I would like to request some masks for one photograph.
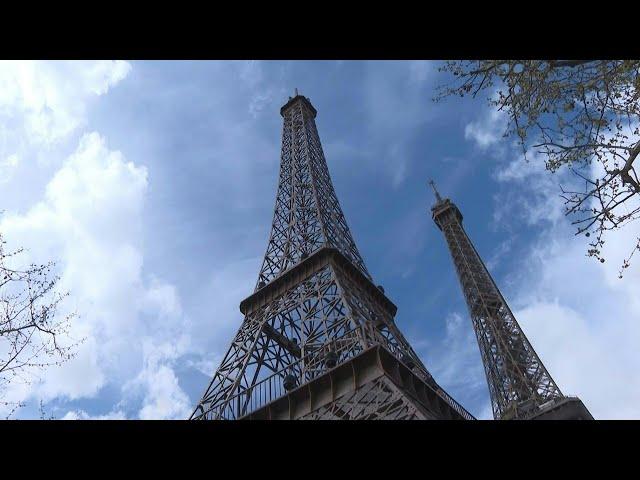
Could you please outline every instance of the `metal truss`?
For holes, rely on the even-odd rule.
[[[321,407],[315,411],[302,417],[303,420],[332,419],[336,420],[357,418],[363,420],[404,420],[427,419],[416,405],[411,402],[392,382],[385,377],[381,377],[366,384],[360,388],[343,396],[326,406]]]
[[[315,123],[316,110],[305,97],[297,96],[280,109],[284,120],[280,171],[271,234],[256,287],[267,283],[314,251],[322,246],[332,246],[338,249],[348,258],[370,279],[369,274],[349,230],[332,184]]]
[[[454,263],[470,314],[484,366],[489,388],[494,418],[499,419],[528,419],[543,407],[564,398],[560,390],[543,364],[518,324],[513,314],[462,226],[462,215],[456,206],[448,199],[442,199],[434,186],[437,202],[432,208],[433,219],[444,235]]]
[[[300,389],[289,396],[289,416],[297,415],[300,420],[328,419],[393,420],[426,420],[441,419],[474,420],[471,415],[436,386],[425,382],[412,370],[385,349],[383,344],[372,347],[314,382]],[[266,408],[268,415],[278,414],[277,404]],[[322,381],[330,384],[330,388],[322,388]]]
[[[315,123],[316,111],[307,98],[297,95],[280,110],[284,119],[280,172],[271,234],[254,293],[241,303],[240,308],[245,317],[211,382],[191,417],[195,419],[231,419],[248,418],[251,414],[300,387],[326,375],[336,367],[349,361],[375,345],[383,345],[386,351],[431,389],[445,408],[439,410],[441,418],[473,418],[437,385],[428,371],[394,323],[396,307],[373,282],[349,230],[332,185]],[[380,418],[412,417],[405,408],[393,402],[382,409]],[[380,384],[367,395],[379,390],[381,405],[387,403],[385,387]],[[344,402],[352,405],[352,413],[356,412],[353,398]],[[331,412],[313,418],[334,418]],[[370,415],[365,408],[362,415]]]

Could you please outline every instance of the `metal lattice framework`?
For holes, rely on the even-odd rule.
[[[564,398],[560,390],[543,364],[518,324],[513,314],[464,229],[462,225],[462,215],[456,205],[448,199],[443,200],[431,182],[438,202],[432,207],[433,219],[444,235],[454,263],[470,314],[477,339],[488,383],[494,418],[499,419],[528,418],[541,407]]]
[[[280,109],[284,120],[279,181],[270,239],[254,293],[240,304],[244,320],[206,391],[192,415],[192,419],[232,419],[249,418],[251,414],[291,394],[294,389],[328,378],[328,372],[351,361],[375,346],[383,345],[386,352],[411,371],[412,379],[407,385],[419,384],[423,402],[440,402],[440,418],[474,418],[437,385],[428,371],[394,323],[396,307],[384,294],[382,288],[375,286],[351,235],[331,182],[315,123],[316,110],[306,97],[297,95]],[[326,407],[312,414],[307,418],[334,418],[339,404],[350,405],[348,418],[412,418],[413,406],[402,399],[402,389],[391,385],[388,380],[381,379],[364,394],[352,394],[342,399],[332,397]],[[371,396],[374,391],[380,392],[377,402],[372,402]],[[398,376],[394,382],[404,384]]]
[[[262,282],[267,283],[311,253],[322,246],[334,246],[348,258],[370,279],[369,275],[347,225],[332,184],[315,123],[316,110],[305,97],[297,96],[281,109],[281,113],[284,118],[279,182],[276,199],[271,234],[256,288],[259,288]]]
[[[344,395],[336,401],[313,412],[300,419],[307,420],[356,418],[366,420],[376,419],[395,420],[403,420],[426,419],[419,410],[410,402],[406,398],[390,380],[382,377],[368,383],[361,388]]]

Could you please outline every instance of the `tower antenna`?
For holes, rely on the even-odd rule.
[[[442,200],[442,199],[436,187],[435,183],[432,178],[428,183],[430,184],[433,190],[435,195],[438,202],[441,202]]]

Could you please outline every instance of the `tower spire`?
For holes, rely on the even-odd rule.
[[[462,215],[456,205],[448,199],[442,200],[431,208],[434,222],[443,232],[453,260],[468,308],[477,339],[487,379],[493,412],[495,419],[592,419],[591,414],[577,397],[565,397],[561,392],[520,327],[513,314],[462,225]]]
[[[255,291],[239,304],[244,320],[191,418],[202,419],[474,419],[471,415],[440,387],[395,324],[396,307],[380,287],[375,285],[353,240],[333,187],[315,123],[316,111],[307,97],[299,96],[296,88],[296,95],[279,110],[284,120],[279,181],[270,236]]]
[[[437,202],[442,202],[442,199],[436,187],[435,183],[432,178],[428,183],[430,184],[432,189],[433,189]]]

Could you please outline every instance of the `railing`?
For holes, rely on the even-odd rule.
[[[445,391],[440,388],[436,389],[436,393],[440,396],[466,420],[476,420],[476,418],[472,415],[461,405],[451,397]]]
[[[341,337],[332,340],[305,354],[300,359],[263,379],[247,389],[232,396],[223,404],[207,412],[206,417],[212,419],[224,419],[231,420],[238,419],[261,408],[277,399],[286,395],[288,391],[284,385],[284,378],[291,374],[296,381],[290,389],[300,386],[326,373],[329,367],[325,364],[326,354],[331,351],[337,354],[336,366],[355,356],[373,345],[380,344],[399,361],[406,366],[404,357],[406,353],[402,347],[391,342],[378,332],[363,325],[355,329],[349,331]],[[436,384],[434,388],[433,381],[428,373],[419,367],[415,373],[425,380],[427,384],[457,412],[464,418],[468,420],[476,420],[473,416]]]
[[[332,340],[305,354],[302,358],[265,378],[243,391],[231,396],[225,404],[213,409],[207,413],[207,418],[216,419],[237,419],[260,408],[285,395],[288,391],[284,386],[284,380],[286,376],[291,375],[295,378],[295,388],[308,382],[326,373],[325,356],[330,351],[336,352],[337,358],[336,365],[340,364],[363,351],[366,345],[363,327],[351,330],[341,337]]]

